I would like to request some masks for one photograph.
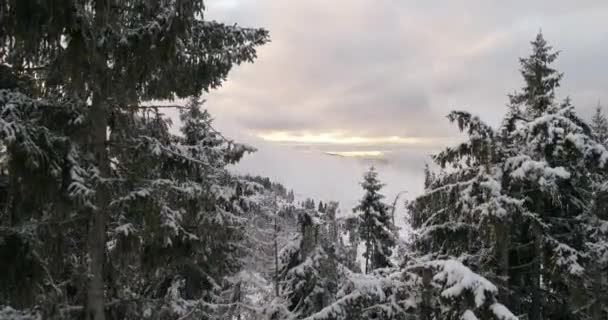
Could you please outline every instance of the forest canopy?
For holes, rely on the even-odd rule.
[[[500,126],[493,127],[467,111],[452,111],[447,117],[466,137],[464,141],[434,154],[425,171],[424,192],[406,203],[386,201],[382,176],[373,166],[361,177],[359,201],[355,208],[342,208],[338,202],[299,197],[290,188],[267,177],[237,174],[229,168],[257,149],[235,141],[215,128],[202,96],[222,85],[234,67],[255,61],[258,49],[270,40],[268,31],[207,20],[202,0],[6,0],[0,6],[0,319],[154,319],[322,320],[393,319],[599,320],[608,318],[608,119],[599,106],[590,122],[578,115],[571,99],[558,99],[556,94],[564,75],[553,67],[559,56],[540,32],[531,43],[531,54],[519,60],[523,87],[510,95]],[[394,219],[407,220],[413,229],[405,241]],[[407,208],[408,217],[394,216],[396,206]],[[166,110],[176,111],[180,118],[171,119]]]

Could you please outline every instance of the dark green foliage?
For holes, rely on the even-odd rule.
[[[2,23],[0,37],[5,45],[0,49],[0,57],[15,66],[42,67],[47,78],[82,97],[87,96],[94,90],[103,89],[106,94],[111,94],[113,103],[136,104],[141,101],[198,95],[202,91],[219,86],[233,65],[253,60],[255,56],[255,47],[267,42],[267,31],[241,28],[202,20],[204,6],[201,0],[180,0],[175,2],[156,0],[109,1],[101,6],[96,0],[61,0],[51,1],[23,0],[4,1],[0,9]],[[95,24],[92,18],[101,16],[104,25]],[[103,11],[97,13],[98,5]]]
[[[14,286],[2,287],[1,303],[38,308],[45,318],[67,318],[81,316],[92,319],[139,317],[144,310],[158,310],[161,318],[173,313],[167,307],[169,297],[183,304],[188,300],[215,301],[211,295],[222,288],[221,280],[239,268],[234,245],[241,237],[238,200],[234,193],[236,179],[225,172],[224,165],[235,162],[252,149],[226,140],[210,126],[210,117],[194,102],[185,114],[184,138],[169,133],[170,126],[156,107],[140,107],[144,101],[194,96],[220,85],[232,66],[255,59],[255,48],[268,40],[267,32],[259,29],[247,29],[203,20],[203,2],[192,0],[135,0],[131,1],[95,0],[10,1],[0,3],[0,121],[0,135],[4,156],[2,166],[8,184],[3,193],[1,239],[14,239],[9,249],[19,253],[7,255],[16,263],[34,264],[44,271],[31,276],[32,286],[25,297],[11,294]],[[182,310],[196,310],[197,314],[208,313],[208,308],[193,303],[183,306]]]

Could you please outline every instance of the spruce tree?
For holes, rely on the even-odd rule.
[[[273,315],[283,314],[286,307],[280,274],[282,267],[280,263],[282,249],[288,245],[298,231],[296,207],[289,201],[289,192],[281,185],[271,181],[267,178],[246,176],[242,178],[238,188],[242,194],[243,210],[242,216],[247,222],[243,229],[243,239],[239,244],[238,253],[241,266],[238,273],[229,278],[230,286],[226,291],[230,296],[228,307],[229,313],[223,316],[238,319],[250,319],[269,318]]]
[[[588,258],[591,263],[586,270],[586,282],[585,287],[588,292],[587,299],[592,301],[586,305],[590,308],[587,311],[593,320],[599,319],[608,316],[608,247],[608,186],[606,182],[607,177],[605,171],[599,172],[592,176],[593,190],[592,203],[588,208],[585,216],[586,234],[588,237],[586,245],[590,256]],[[601,144],[605,147],[608,146],[608,122],[601,106],[599,104],[596,108],[590,124],[597,142]]]
[[[599,104],[596,106],[594,114],[591,120],[591,127],[599,142],[605,145],[608,145],[608,120],[601,105]]]
[[[524,112],[525,116],[530,120],[540,115],[553,105],[555,97],[555,91],[560,85],[563,74],[549,66],[557,59],[559,52],[555,52],[551,46],[549,46],[542,33],[538,33],[534,41],[531,42],[532,50],[531,55],[526,58],[520,58],[520,63],[521,67],[520,72],[526,85],[519,92],[509,95],[510,105],[515,108],[521,107],[520,111]]]
[[[105,320],[105,297],[106,235],[111,209],[113,183],[119,182],[113,175],[112,153],[117,146],[108,139],[108,132],[120,131],[114,117],[140,108],[141,102],[192,96],[220,85],[233,65],[254,60],[256,47],[267,41],[267,33],[263,30],[241,28],[203,20],[204,1],[108,1],[104,0],[43,2],[32,0],[11,0],[0,3],[1,21],[0,36],[2,43],[0,58],[20,72],[29,73],[34,81],[37,98],[46,98],[52,95],[68,98],[87,106],[85,118],[77,118],[83,127],[78,139],[72,139],[72,156],[67,157],[68,162],[86,170],[71,170],[87,176],[70,185],[70,193],[83,205],[78,208],[89,218],[87,259],[90,275],[87,286],[85,319]],[[152,146],[157,146],[164,136],[148,140]],[[75,165],[77,159],[85,159],[83,167]],[[170,215],[178,214],[164,207],[164,212]],[[70,165],[60,166],[69,170]],[[152,153],[160,150],[151,148]]]
[[[112,287],[116,287],[119,300],[125,300],[126,292],[148,299],[157,299],[165,295],[167,283],[181,292],[171,294],[171,300],[183,304],[199,300],[212,304],[225,297],[215,296],[228,285],[226,280],[242,268],[239,253],[245,230],[241,195],[235,192],[240,179],[227,173],[225,166],[238,160],[246,152],[253,149],[228,140],[212,127],[210,116],[195,98],[182,113],[182,136],[173,136],[169,131],[169,125],[154,111],[151,116],[144,115],[129,126],[121,126],[130,129],[113,131],[111,139],[123,147],[112,149],[118,153],[112,155],[116,160],[115,174],[123,180],[113,184],[111,207],[115,215],[111,216],[111,240],[116,243],[110,253],[115,268]],[[141,283],[158,286],[155,290],[146,292],[128,279],[139,279]],[[148,304],[148,308],[156,312],[165,307],[167,314],[174,311],[164,305]],[[194,314],[206,314],[208,318],[213,310],[198,308]],[[135,120],[129,115],[125,121]],[[134,273],[121,273],[129,269]]]
[[[555,101],[554,91],[562,76],[548,65],[557,57],[540,34],[532,44],[533,52],[529,58],[521,59],[522,72],[526,85],[521,93],[511,94],[509,109],[499,133],[466,112],[452,112],[448,118],[469,134],[469,140],[454,148],[448,148],[434,158],[445,170],[434,176],[427,174],[426,193],[411,204],[413,223],[418,232],[415,244],[418,251],[436,256],[447,255],[456,257],[500,285],[503,298],[511,309],[532,319],[555,319],[559,317],[572,317],[586,305],[587,298],[582,280],[587,269],[594,266],[587,258],[590,253],[587,221],[595,219],[588,206],[592,203],[593,177],[602,171],[606,164],[606,149],[596,141],[589,126],[576,115],[568,99],[560,103]]]
[[[580,300],[579,286],[585,263],[584,230],[580,223],[591,200],[593,185],[590,177],[605,165],[605,148],[595,142],[590,127],[575,114],[569,99],[559,102],[555,101],[555,90],[559,85],[562,75],[549,66],[558,56],[539,33],[532,45],[533,52],[527,59],[521,59],[523,77],[526,83],[521,93],[510,96],[511,106],[519,108],[521,117],[514,120],[515,126],[504,138],[510,154],[505,161],[505,171],[511,179],[507,188],[510,194],[525,201],[523,213],[527,216],[517,230],[529,230],[517,236],[518,262],[513,264],[520,272],[511,277],[513,284],[519,282],[515,290],[524,290],[518,295],[530,297],[530,304],[527,308],[531,319],[551,318],[561,314],[573,314],[576,310],[567,307]]]
[[[3,78],[13,80],[4,83],[0,91],[0,139],[4,154],[2,166],[2,208],[0,212],[0,250],[3,256],[3,271],[0,277],[0,304],[8,304],[18,308],[29,308],[36,302],[46,307],[62,302],[71,303],[80,299],[84,269],[78,260],[84,257],[86,241],[86,216],[78,207],[88,205],[86,195],[91,193],[91,187],[87,182],[92,173],[75,142],[83,131],[83,120],[87,115],[86,105],[77,99],[72,99],[56,93],[48,93],[44,99],[39,98],[33,84],[33,79],[27,75],[21,74],[14,68],[2,66]],[[73,202],[76,197],[84,200],[78,204]]]
[[[392,224],[388,206],[382,201],[384,197],[380,192],[384,185],[378,180],[378,174],[373,166],[364,176],[364,179],[361,185],[365,193],[358,206],[354,208],[354,212],[359,212],[359,217],[358,230],[361,240],[365,242],[366,249],[364,256],[366,260],[365,267],[365,273],[368,273],[375,269],[388,267],[392,265],[390,260],[392,253],[392,249],[396,243],[394,236],[394,227]]]
[[[605,318],[608,314],[608,187],[606,183],[606,174],[595,176],[594,187],[593,200],[586,213],[583,221],[587,239],[585,244],[588,254],[587,258],[589,262],[585,270],[584,287],[586,292],[583,301],[587,302],[584,312],[590,316],[590,319],[596,320]]]

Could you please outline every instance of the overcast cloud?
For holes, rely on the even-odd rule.
[[[546,39],[562,53],[556,65],[565,75],[559,95],[570,96],[581,113],[586,116],[599,100],[608,102],[608,66],[605,61],[608,49],[608,1],[423,1],[387,0],[212,0],[208,2],[208,17],[229,23],[263,27],[270,31],[272,42],[259,50],[259,57],[255,63],[236,67],[224,86],[207,97],[207,104],[220,128],[236,138],[256,145],[260,151],[244,160],[238,169],[271,176],[308,195],[322,198],[333,197],[349,205],[356,201],[359,178],[366,165],[359,160],[323,155],[325,151],[383,150],[390,163],[379,168],[388,185],[386,193],[391,196],[401,189],[410,189],[410,197],[421,191],[422,171],[427,155],[438,150],[454,141],[457,133],[444,117],[451,109],[463,109],[476,113],[491,124],[497,124],[505,109],[506,95],[523,85],[518,73],[518,57],[529,54],[529,42],[541,28]],[[297,136],[310,136],[331,133],[338,137],[418,137],[434,143],[422,144],[381,144],[311,145],[308,149],[287,144],[264,141],[258,137],[274,132]]]

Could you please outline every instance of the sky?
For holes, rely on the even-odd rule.
[[[508,95],[522,86],[518,58],[529,54],[531,41],[540,30],[552,46],[561,51],[556,67],[565,74],[558,97],[570,96],[582,117],[588,117],[599,101],[608,102],[608,0],[505,1],[483,0],[448,1],[368,0],[209,0],[207,4],[207,18],[248,27],[262,27],[270,31],[271,42],[260,48],[256,62],[235,67],[222,87],[206,95],[206,106],[215,118],[215,125],[227,135],[256,147],[259,151],[247,157],[234,169],[239,172],[265,175],[283,183],[302,197],[340,201],[343,211],[349,211],[363,194],[358,183],[369,164],[375,164],[386,187],[384,192],[391,203],[397,193],[406,189],[405,200],[422,193],[423,169],[430,155],[462,139],[456,128],[445,117],[452,109],[468,110],[496,127],[505,111]]]

